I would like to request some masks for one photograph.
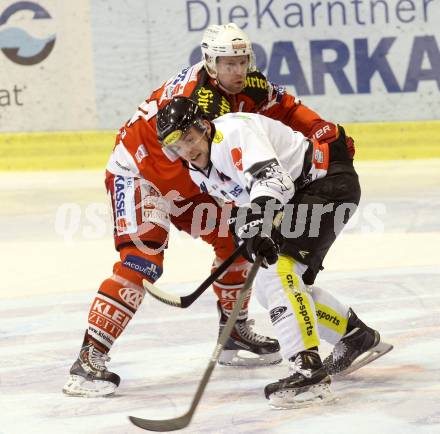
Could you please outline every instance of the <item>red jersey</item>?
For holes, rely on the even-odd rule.
[[[210,120],[229,112],[247,112],[258,113],[280,121],[307,136],[315,132],[320,125],[329,123],[322,120],[315,112],[304,106],[283,88],[268,81],[264,75],[257,71],[248,73],[245,88],[239,94],[229,95],[223,92],[208,74],[201,62],[183,70],[163,84],[159,89],[155,90],[147,100],[140,105],[136,113],[119,131],[114,149],[107,165],[107,170],[116,175],[139,177],[152,182],[164,196],[174,190],[178,192],[177,200],[191,197],[199,193],[199,189],[192,181],[187,168],[179,157],[162,147],[157,138],[156,127],[156,112],[175,96],[186,96],[195,100]]]

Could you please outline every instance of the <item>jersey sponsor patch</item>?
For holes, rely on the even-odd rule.
[[[221,299],[224,300],[234,300],[234,302],[237,298],[237,288],[235,288],[231,290],[222,289],[221,292]]]
[[[185,68],[179,73],[168,81],[165,86],[164,90],[161,97],[160,103],[166,99],[171,99],[176,96],[183,94],[186,84],[197,76],[197,69],[195,64],[194,66]],[[194,77],[194,69],[196,74]]]
[[[205,193],[208,193],[208,189],[205,182],[202,182],[200,185],[200,190]]]
[[[235,198],[239,197],[243,192],[244,191],[242,187],[240,187],[237,183],[233,189],[229,191],[229,196],[231,196]]]
[[[267,89],[268,85],[268,83],[265,77],[263,76],[255,76],[251,74],[249,74],[246,78],[245,87]]]
[[[115,160],[115,165],[121,169],[122,170],[129,172],[130,170],[130,168],[126,166],[125,166],[122,164],[117,160]]]
[[[272,87],[273,93],[273,97],[274,97],[276,102],[280,103],[283,97],[286,92],[286,89],[283,87],[273,83],[269,83]]]
[[[242,158],[242,149],[240,148],[234,148],[232,149],[231,150],[231,154],[234,165],[239,171],[243,171]]]
[[[223,141],[224,140],[224,136],[220,131],[216,130],[213,140],[214,143],[219,143]]]
[[[123,301],[128,305],[136,310],[137,310],[140,305],[141,304],[144,297],[144,292],[140,290],[131,288],[126,288],[124,287],[119,290],[118,294]]]
[[[277,306],[270,311],[270,318],[272,323],[273,323],[279,319],[287,310],[287,307],[285,306]]]
[[[134,314],[120,303],[103,295],[98,294],[95,299],[90,310],[88,319],[89,325],[89,332],[93,338],[107,347],[110,348],[114,341],[122,332]]]
[[[134,198],[135,191],[134,182],[134,178],[117,175],[114,179],[114,201],[115,223],[116,231],[118,235],[133,233],[137,232],[136,212]]]
[[[327,142],[320,143],[316,140],[313,140],[313,159],[312,163],[315,168],[318,169],[327,171],[329,164],[329,146]]]
[[[306,256],[311,252],[303,250],[299,250],[298,252],[300,256],[304,259],[306,258]]]
[[[135,154],[135,157],[138,163],[141,163],[142,160],[149,155],[144,145],[142,143],[138,148]]]
[[[269,86],[266,77],[262,73],[258,71],[248,73],[246,80],[245,87],[242,93],[245,96],[252,99],[254,103],[257,107],[267,102],[268,97],[269,93]]]
[[[197,102],[198,106],[202,108],[205,113],[209,113],[211,112],[210,108],[212,105],[214,101],[214,92],[210,89],[206,88],[202,85],[195,93],[197,100]]]
[[[224,97],[214,85],[210,83],[210,78],[205,69],[200,72],[200,75],[197,86],[193,90],[189,97],[195,101],[208,117],[210,119],[214,119],[231,111],[231,105],[227,98]]]
[[[163,269],[158,265],[144,258],[138,256],[132,255],[127,255],[123,262],[123,266],[129,268],[142,274],[148,278],[153,282],[154,282],[162,275]]]
[[[169,230],[170,220],[170,216],[169,216],[171,204],[161,193],[157,187],[152,183],[143,179],[141,182],[141,208],[142,222],[147,222],[157,224],[165,229]]]

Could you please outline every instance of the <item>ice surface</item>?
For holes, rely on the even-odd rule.
[[[101,173],[82,172],[66,174],[0,174],[0,200],[9,204],[0,211],[2,274],[0,291],[0,434],[118,434],[143,432],[128,422],[127,415],[150,418],[169,418],[183,414],[189,407],[193,394],[214,347],[218,329],[214,295],[209,291],[189,309],[179,309],[167,306],[147,297],[128,328],[112,349],[110,367],[123,378],[114,398],[86,399],[66,397],[61,392],[69,367],[76,357],[81,342],[90,303],[101,280],[109,274],[115,256],[109,231],[93,240],[79,232],[67,243],[54,228],[57,211],[63,203],[77,203],[83,212],[90,203],[105,203]],[[253,369],[217,367],[187,433],[228,433],[429,434],[440,433],[440,221],[440,161],[358,164],[364,188],[363,204],[380,203],[385,206],[384,233],[363,230],[361,225],[346,231],[330,253],[317,283],[351,305],[362,319],[379,330],[384,340],[396,346],[391,353],[332,385],[337,401],[328,405],[298,410],[278,411],[269,408],[262,392],[266,384],[286,375],[286,365]],[[158,283],[164,290],[184,294],[193,290],[209,271],[209,249],[175,234],[175,243],[170,252],[164,278]],[[259,331],[272,334],[266,312],[253,300],[251,310]],[[377,177],[382,170],[388,174],[388,181]],[[331,348],[324,343],[322,349],[324,356]],[[371,230],[371,224],[364,219],[363,224]],[[87,222],[81,221],[81,232]]]

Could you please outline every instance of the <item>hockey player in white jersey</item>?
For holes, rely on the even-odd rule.
[[[185,97],[176,97],[157,114],[158,138],[166,149],[179,155],[190,166],[192,179],[206,192],[220,199],[233,202],[238,206],[230,221],[240,242],[245,242],[248,257],[251,261],[257,255],[263,256],[265,267],[259,271],[255,283],[255,290],[260,303],[268,309],[284,358],[289,361],[289,376],[266,386],[265,393],[272,406],[280,408],[298,407],[314,401],[331,400],[330,375],[353,371],[391,350],[393,346],[381,342],[379,333],[363,323],[349,307],[345,306],[324,290],[313,285],[328,250],[358,205],[360,197],[360,188],[358,178],[346,148],[344,128],[339,127],[339,137],[331,143],[313,142],[279,122],[257,114],[243,113],[226,114],[212,121],[206,120],[196,103]],[[335,345],[331,354],[322,362],[318,351],[320,337]],[[276,210],[283,210],[282,224],[275,228],[273,222]]]

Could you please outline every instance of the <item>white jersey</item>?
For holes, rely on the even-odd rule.
[[[314,143],[316,149],[312,150],[312,143],[301,133],[293,130],[280,122],[261,115],[248,113],[229,113],[211,121],[215,124],[216,132],[212,143],[210,159],[213,166],[207,171],[191,170],[191,176],[194,182],[199,185],[202,191],[227,201],[233,201],[239,206],[253,201],[256,197],[265,196],[273,197],[284,205],[292,198],[295,192],[295,185],[308,183],[325,175],[328,162],[328,151],[327,158],[322,157],[319,143]],[[311,158],[305,169],[305,153]],[[320,160],[325,160],[324,164],[320,164]]]

